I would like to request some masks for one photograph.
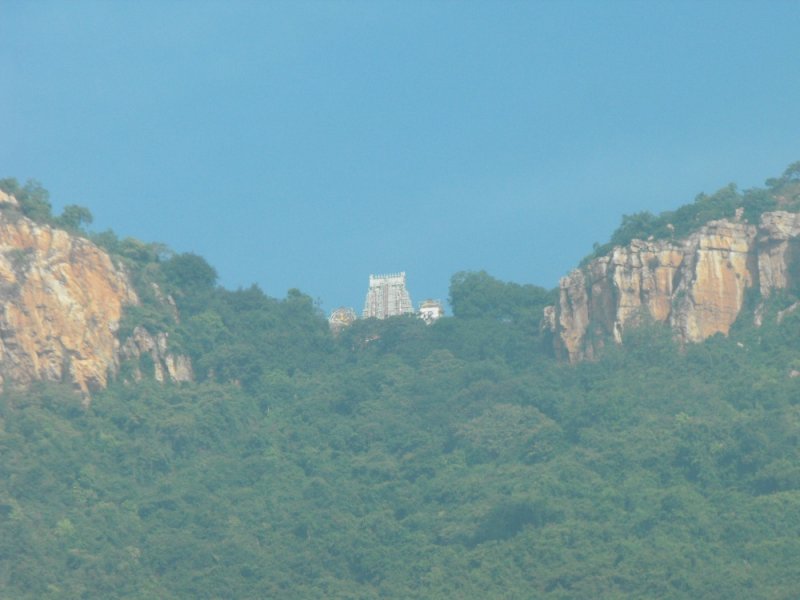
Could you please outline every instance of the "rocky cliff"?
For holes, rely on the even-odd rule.
[[[138,297],[124,270],[115,265],[107,253],[86,239],[46,225],[38,224],[20,214],[14,197],[1,193],[0,198],[0,387],[28,384],[35,381],[70,382],[88,398],[90,390],[105,387],[110,377],[117,373],[120,362],[120,344],[116,336],[125,305],[138,305]],[[189,365],[175,357],[168,358],[164,341],[155,343],[162,362],[172,379],[185,377],[192,372]],[[136,349],[140,343],[147,345],[141,330],[138,339],[126,345]]]
[[[125,340],[121,348],[121,358],[134,361],[133,379],[138,381],[143,378],[142,370],[139,366],[142,356],[147,356],[152,364],[153,376],[160,384],[166,381],[179,382],[193,381],[194,377],[191,361],[187,356],[172,352],[169,347],[167,332],[158,332],[155,336],[142,326],[135,326],[132,335]]]
[[[800,215],[782,211],[764,213],[757,226],[741,220],[741,210],[736,219],[712,221],[684,240],[635,240],[625,247],[616,247],[609,255],[597,258],[560,280],[559,304],[545,309],[545,323],[553,333],[557,352],[572,362],[593,358],[600,347],[610,339],[621,343],[624,329],[646,318],[669,323],[680,342],[696,342],[718,333],[727,334],[743,308],[746,289],[755,287],[765,299],[775,290],[793,285],[792,270],[797,261],[794,256],[800,234]]]

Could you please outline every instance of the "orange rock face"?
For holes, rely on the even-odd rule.
[[[687,247],[686,269],[678,290],[682,295],[677,298],[675,309],[670,316],[671,323],[683,341],[699,342],[717,333],[726,334],[738,316],[743,304],[745,289],[754,285],[755,248],[754,244],[756,227],[749,225],[719,221],[705,227],[697,234],[690,237]]]
[[[741,312],[747,288],[757,286],[765,298],[773,290],[787,287],[791,282],[792,262],[800,259],[800,215],[781,211],[763,214],[758,226],[735,220],[712,221],[683,241],[648,241],[634,240],[626,247],[616,247],[610,255],[596,259],[561,280],[559,304],[546,310],[545,320],[554,335],[557,351],[573,362],[593,358],[606,339],[622,342],[624,329],[646,318],[670,324],[677,337],[683,342],[698,342],[718,333],[726,335]]]
[[[791,280],[789,268],[800,257],[794,256],[797,249],[795,242],[800,238],[800,214],[781,211],[764,214],[760,224],[758,237],[759,255],[758,260],[760,285],[762,294],[767,298],[773,290],[785,288],[799,282]]]
[[[108,254],[87,240],[47,226],[37,224],[13,211],[0,211],[0,297],[2,304],[0,315],[0,384],[25,384],[35,381],[70,381],[87,396],[91,389],[104,387],[119,367],[117,332],[124,305],[139,303],[137,297],[124,271],[114,265]]]

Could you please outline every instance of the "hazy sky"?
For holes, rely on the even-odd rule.
[[[800,156],[800,2],[411,2],[22,1],[0,0],[0,177],[35,178],[50,190],[55,210],[75,202],[93,211],[96,231],[104,229],[204,255],[229,289],[257,283],[270,295],[281,297],[293,286],[320,300],[326,311],[343,304],[362,309],[369,274],[406,270],[414,303],[428,297],[446,299],[450,275],[458,271],[485,269],[498,278],[551,287],[598,242],[605,242],[625,212],[669,210],[734,181],[744,188],[759,186]]]

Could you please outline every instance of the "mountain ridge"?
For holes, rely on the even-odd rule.
[[[754,291],[761,300],[750,316],[757,321],[764,308],[763,303],[774,292],[800,284],[800,238],[800,215],[788,210],[764,210],[775,207],[798,209],[800,163],[793,163],[780,179],[767,180],[771,190],[751,190],[739,195],[732,184],[711,197],[700,195],[694,203],[656,217],[647,212],[624,217],[622,225],[612,236],[612,243],[601,246],[577,268],[559,281],[559,302],[544,309],[543,327],[553,335],[555,353],[573,363],[594,358],[609,340],[622,344],[625,329],[649,319],[668,324],[681,344],[698,342],[717,334],[727,335],[732,325],[741,315],[747,292]]]
[[[572,272],[560,281],[559,304],[546,308],[546,325],[555,336],[557,352],[565,353],[570,362],[593,358],[608,338],[622,344],[624,330],[646,318],[667,323],[681,343],[698,342],[718,333],[726,335],[741,313],[747,289],[756,289],[764,299],[774,290],[784,289],[793,282],[789,276],[794,261],[790,249],[800,232],[800,220],[797,214],[782,212],[764,213],[762,223],[757,226],[729,220],[712,221],[683,241],[634,241],[626,247],[617,247],[610,255],[592,260],[589,264]]]
[[[36,381],[70,381],[86,398],[120,374],[122,362],[132,363],[122,376],[137,382],[146,372],[159,381],[188,381],[195,377],[190,356],[172,351],[173,340],[198,334],[179,324],[179,310],[171,294],[162,292],[159,285],[172,275],[180,298],[182,285],[199,276],[204,286],[213,285],[217,274],[201,258],[185,255],[172,262],[160,258],[165,246],[118,239],[112,232],[90,235],[102,248],[88,239],[81,225],[91,222],[91,213],[83,207],[67,206],[62,217],[53,217],[46,190],[34,181],[20,187],[13,178],[0,181],[0,279],[5,314],[0,322],[0,382],[26,385]],[[699,195],[695,202],[657,216],[645,212],[626,216],[608,244],[595,246],[595,252],[558,283],[556,303],[544,309],[543,328],[552,335],[554,355],[572,362],[595,358],[609,340],[622,344],[625,330],[648,319],[669,324],[680,343],[697,342],[717,333],[725,335],[742,311],[746,294],[755,289],[762,299],[799,281],[795,247],[800,231],[800,205],[800,162],[790,165],[779,178],[767,180],[767,188],[738,192],[732,183],[711,196]],[[488,274],[480,284],[486,291],[494,287]],[[458,291],[463,274],[455,274],[452,289]],[[492,299],[485,297],[482,310],[492,312]],[[753,308],[756,322],[764,307]],[[493,293],[511,293],[501,285]],[[466,280],[478,285],[482,275]],[[195,358],[205,363],[203,356],[195,351]],[[205,374],[221,372],[212,368]]]

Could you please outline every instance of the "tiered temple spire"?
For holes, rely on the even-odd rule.
[[[374,318],[383,319],[388,317],[412,313],[414,312],[410,296],[406,288],[406,276],[405,272],[382,275],[369,275],[369,288],[366,298],[363,314],[363,318]]]

